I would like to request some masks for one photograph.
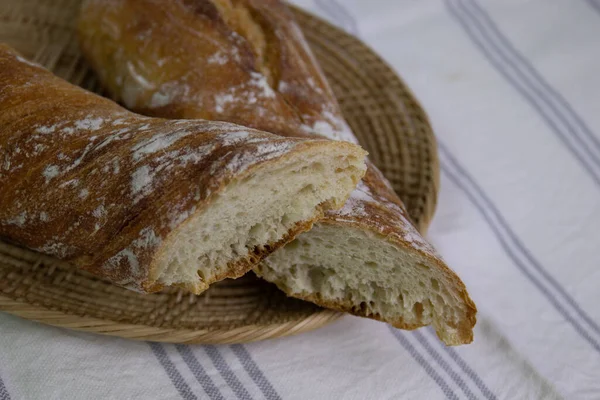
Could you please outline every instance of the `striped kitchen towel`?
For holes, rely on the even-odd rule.
[[[357,35],[383,56],[403,77],[427,110],[439,140],[442,181],[438,210],[428,236],[465,281],[480,311],[473,344],[457,348],[444,347],[429,328],[407,333],[373,321],[348,316],[315,332],[252,344],[227,346],[191,346],[135,342],[38,325],[6,314],[0,314],[0,399],[401,399],[600,399],[600,259],[596,253],[600,243],[600,0],[296,0],[298,4]]]

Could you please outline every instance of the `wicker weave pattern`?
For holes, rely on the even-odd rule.
[[[288,298],[273,285],[262,281],[250,274],[240,279],[221,282],[199,296],[190,295],[174,288],[158,294],[142,295],[119,288],[39,254],[0,243],[0,310],[52,325],[134,339],[186,343],[240,343],[294,334],[317,328],[339,317],[336,313],[299,300]],[[437,198],[439,171],[434,138],[426,116],[412,94],[388,66],[363,43],[323,21],[300,10],[294,11],[340,102],[345,116],[362,145],[370,152],[370,157],[389,179],[406,204],[411,216],[421,231],[426,229],[433,214]],[[73,28],[80,0],[5,0],[0,11],[0,41],[10,44],[27,56],[75,84],[99,92],[98,80],[81,57]]]

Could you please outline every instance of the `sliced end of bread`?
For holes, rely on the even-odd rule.
[[[256,272],[267,280],[276,284],[289,295],[311,301],[323,306],[387,322],[401,329],[413,329],[432,324],[440,338],[447,345],[467,344],[472,341],[476,309],[460,279],[446,266],[434,258],[403,243],[363,229],[327,223],[317,223],[311,231],[300,235],[292,242],[272,255],[255,268]]]
[[[285,159],[277,162],[261,164],[246,176],[232,181],[203,208],[199,210],[172,233],[162,247],[160,255],[151,270],[151,281],[161,286],[177,285],[199,294],[215,281],[241,276],[265,256],[292,239],[299,233],[310,229],[314,221],[322,216],[324,211],[341,207],[365,171],[363,150],[356,146],[323,141],[317,141],[307,149],[286,155]]]

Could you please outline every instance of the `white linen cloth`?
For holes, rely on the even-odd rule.
[[[320,330],[293,337],[237,346],[178,346],[135,342],[45,326],[0,313],[0,399],[389,399],[600,399],[600,194],[600,0],[297,0],[298,4],[358,35],[388,61],[406,81],[427,110],[440,142],[442,186],[437,213],[428,236],[465,282],[480,311],[473,345],[445,349],[429,328],[411,332],[397,331],[384,324],[348,316]]]

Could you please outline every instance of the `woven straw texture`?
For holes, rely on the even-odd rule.
[[[0,310],[50,325],[135,339],[183,343],[241,343],[288,335],[315,329],[339,317],[338,313],[320,308],[310,303],[287,297],[274,286],[250,274],[240,279],[220,282],[198,297],[173,288],[153,295],[141,295],[112,285],[39,254],[0,243]],[[295,9],[295,13],[342,106],[344,114],[362,144],[369,152],[371,158],[389,179],[406,204],[412,218],[422,232],[426,229],[435,209],[439,178],[435,141],[426,116],[412,94],[388,66],[371,50],[360,41],[312,15]],[[80,0],[3,0],[0,10],[0,41],[10,44],[31,59],[45,66],[63,78],[91,90],[102,93],[97,80],[81,56],[73,29]]]

